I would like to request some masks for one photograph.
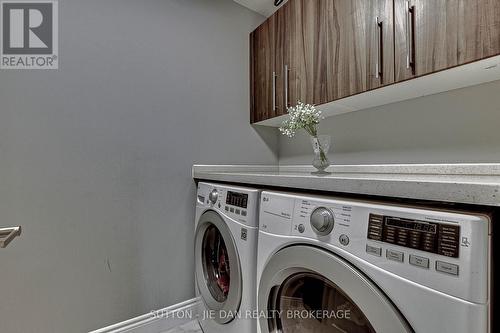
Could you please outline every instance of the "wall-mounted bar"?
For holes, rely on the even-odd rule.
[[[21,225],[16,227],[0,228],[0,248],[4,248],[8,246],[11,241],[16,237],[20,236],[21,234]]]

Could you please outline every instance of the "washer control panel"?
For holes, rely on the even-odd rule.
[[[252,227],[257,227],[257,221],[259,201],[259,191],[243,187],[232,186],[228,186],[217,184],[212,184],[200,182],[198,185],[197,198],[197,204],[204,209],[212,209],[220,212],[230,217],[239,222]]]
[[[349,200],[324,196],[311,196],[265,191],[262,194],[259,221],[259,231],[291,238],[291,242],[305,242],[326,248],[350,261],[361,260],[398,276],[441,292],[473,302],[482,303],[488,301],[488,290],[491,246],[490,217],[486,214],[450,211],[358,200]]]
[[[430,222],[392,216],[387,216],[370,214],[369,219],[367,237],[368,239],[380,241],[405,247],[455,258],[459,257],[460,225]]]

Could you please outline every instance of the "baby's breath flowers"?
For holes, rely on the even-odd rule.
[[[279,129],[282,134],[289,137],[293,137],[298,129],[303,129],[312,136],[315,137],[317,136],[317,126],[322,118],[321,111],[317,110],[314,105],[306,104],[299,101],[297,105],[293,107],[288,108],[288,112],[289,118],[283,121],[282,125]]]
[[[306,104],[299,101],[295,107],[288,108],[288,113],[289,117],[284,121],[279,129],[282,134],[291,138],[295,136],[297,130],[303,129],[311,136],[311,140],[316,156],[315,160],[313,160],[313,164],[319,171],[321,174],[330,164],[330,163],[326,155],[324,147],[318,138],[318,125],[323,118],[320,111],[316,109],[314,105]]]

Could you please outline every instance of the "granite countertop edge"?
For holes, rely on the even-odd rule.
[[[401,198],[409,199],[426,200],[500,207],[500,164],[492,163],[464,164],[399,164],[377,165],[337,165],[329,168],[330,174],[325,176],[318,176],[310,173],[314,170],[311,166],[303,165],[210,165],[194,164],[192,170],[192,178],[199,180],[206,180],[286,188],[287,190],[300,189]]]

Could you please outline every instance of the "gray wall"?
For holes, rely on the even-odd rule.
[[[54,333],[81,332],[100,327],[193,297],[193,272],[194,184],[189,174],[193,163],[246,163],[269,164],[277,163],[277,133],[273,130],[256,130],[248,125],[248,34],[263,18],[230,1],[182,0],[60,0],[60,71],[0,71],[0,226],[22,225],[25,233],[8,248],[0,250],[0,332],[19,333],[41,332]]]
[[[330,155],[331,162],[337,164],[437,163],[458,162],[500,162],[500,81],[448,92],[341,115],[325,119],[320,126],[320,133],[332,135],[333,149]],[[279,152],[281,164],[309,164],[312,159],[312,150],[307,136],[302,133],[295,138],[280,137]]]

